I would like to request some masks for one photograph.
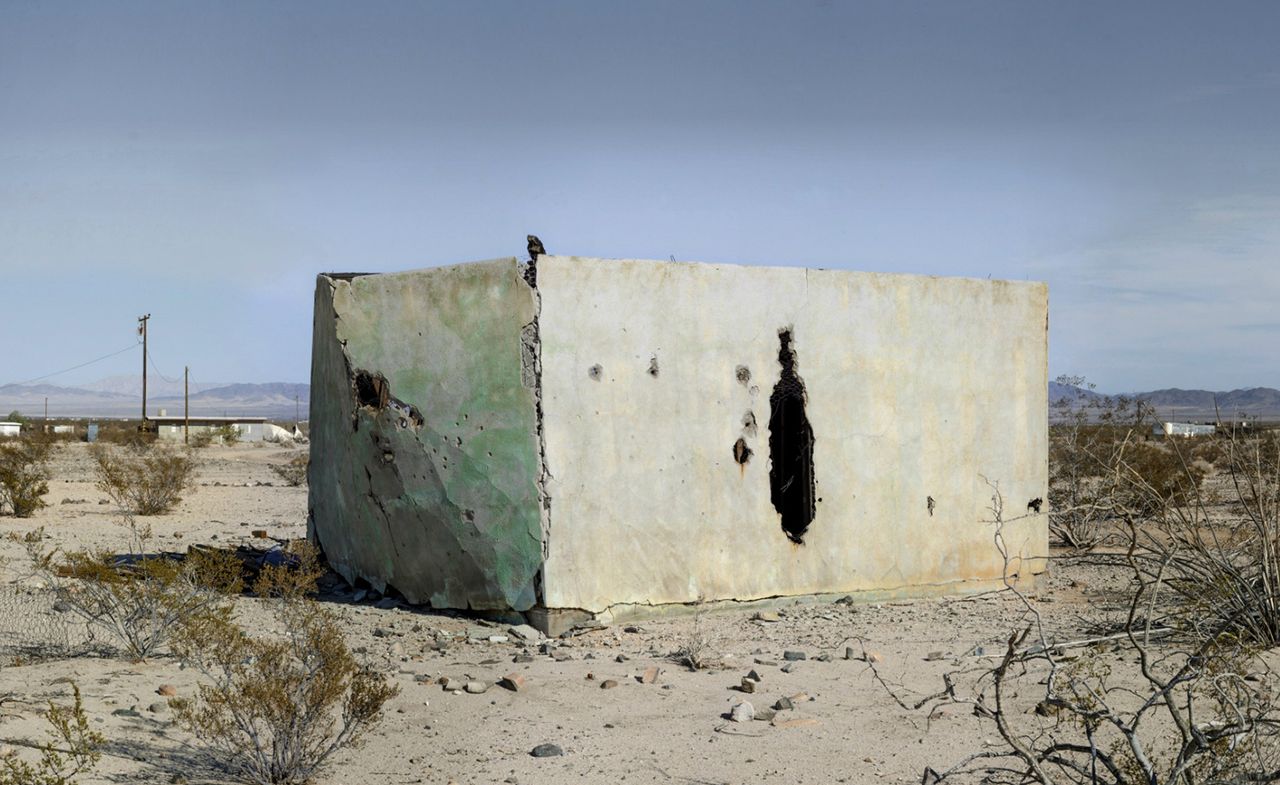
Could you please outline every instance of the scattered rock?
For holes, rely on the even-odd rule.
[[[746,678],[750,679],[756,682],[760,682],[764,680],[762,675],[757,672],[756,670],[752,669],[747,673]]]
[[[168,697],[172,697],[178,694],[177,688],[171,684],[162,684],[157,688],[156,693],[161,696]]]
[[[468,681],[464,686],[464,691],[470,694],[482,694],[488,690],[490,685],[485,682],[479,681]]]
[[[757,611],[751,618],[756,621],[765,622],[780,622],[781,618],[777,612],[773,611]]]
[[[557,662],[564,662],[574,660],[573,655],[569,652],[561,650],[556,650],[551,653],[552,658]]]
[[[734,722],[748,722],[755,718],[755,710],[751,703],[746,700],[732,706],[730,713],[730,720]]]
[[[162,701],[158,701],[153,703],[148,707],[148,711],[152,713],[163,713],[167,712],[169,707],[167,702]]]
[[[794,709],[793,703],[789,697],[782,697],[776,701],[773,707],[776,711],[785,711]]]
[[[117,709],[111,712],[112,716],[135,718],[141,718],[142,716],[139,712],[132,708],[120,708],[122,709]]]
[[[522,691],[526,685],[526,680],[522,675],[515,673],[511,673],[499,680],[498,685],[515,692]]]
[[[540,641],[544,637],[540,631],[528,624],[523,624],[510,627],[507,632],[512,636],[520,640],[527,642],[535,642]]]
[[[616,680],[611,679],[607,679],[602,681],[600,685],[600,689],[611,689],[620,685]]]
[[[638,678],[641,683],[648,684],[652,684],[656,683],[661,672],[657,666],[651,666],[644,671]]]
[[[778,662],[776,660],[772,660],[759,658],[755,658],[754,661],[755,664],[765,666],[777,666]]]
[[[428,686],[434,682],[434,678],[427,674],[418,674],[413,677],[414,682]]]
[[[767,722],[772,720],[777,714],[776,710],[771,708],[756,709],[754,719],[757,721],[762,721]]]
[[[256,529],[251,531],[251,535],[255,538],[263,539],[267,539],[269,535],[267,530]]]
[[[787,661],[802,661],[807,659],[807,655],[805,652],[796,650],[788,650],[783,652],[783,659]]]
[[[521,653],[514,656],[512,661],[515,663],[532,663],[535,659],[533,655],[526,653]]]
[[[751,694],[755,693],[758,682],[750,678],[743,677],[738,688],[740,692]]]
[[[944,652],[940,651],[930,651],[924,658],[925,661],[935,661],[940,660],[945,658]]]
[[[451,692],[461,690],[464,688],[465,684],[459,680],[449,677],[444,677],[439,680],[443,690]]]
[[[780,670],[785,673],[790,673],[796,670],[798,666],[797,662],[791,661],[793,662],[787,662],[783,664]]]
[[[626,654],[619,653],[615,658],[615,662],[621,663],[629,660],[629,658]]]
[[[563,751],[558,745],[551,743],[546,743],[535,746],[531,751],[530,755],[537,758],[542,758],[559,756],[563,755]]]
[[[861,659],[870,664],[878,663],[883,661],[883,657],[879,652],[871,650],[867,650]]]
[[[844,657],[845,660],[852,660],[856,658],[855,652],[852,647],[846,647]]]
[[[509,641],[509,637],[505,635],[489,635],[487,638],[488,642],[493,643],[504,643]]]
[[[815,657],[815,661],[822,662],[829,662],[833,659],[831,654],[825,652]]]
[[[386,629],[382,627],[375,627],[372,633],[373,636],[379,638],[388,637],[391,633]]]

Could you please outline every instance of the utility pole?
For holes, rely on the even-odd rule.
[[[295,428],[299,427],[300,419],[300,398],[299,394],[295,393]]]
[[[189,445],[189,366],[184,366],[184,445]]]
[[[146,398],[147,396],[147,324],[151,314],[147,314],[138,318],[139,325],[138,330],[142,338],[143,351],[142,356],[142,419],[141,430],[145,431],[147,427]]]

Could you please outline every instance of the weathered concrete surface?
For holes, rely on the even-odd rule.
[[[989,478],[1000,485],[1010,520],[1024,515],[1028,500],[1045,495],[1047,476],[1047,290],[1043,284],[811,270],[544,257],[539,260],[545,445],[552,509],[545,576],[545,606],[602,612],[617,607],[846,592],[886,596],[988,585],[1002,574],[1003,563],[994,547]],[[770,395],[780,377],[779,330],[790,329],[813,437],[815,516],[799,545],[787,539],[771,500],[769,445]],[[1005,533],[1013,553],[1033,557],[1021,572],[1041,572],[1048,549],[1043,515],[1008,522]],[[745,465],[734,460],[739,438],[752,453]]]
[[[661,612],[682,603],[768,602],[770,598],[851,594],[882,598],[986,589],[1001,580],[1004,565],[993,544],[990,477],[1005,498],[1005,537],[1023,581],[1043,571],[1048,550],[1045,516],[1026,514],[1027,501],[1045,495],[1047,479],[1047,291],[1043,284],[813,270],[546,257],[539,258],[536,291],[527,284],[515,259],[344,280],[321,275],[317,290],[312,402],[312,528],[337,569],[438,607],[516,609],[546,629],[594,614],[616,618]],[[791,445],[792,453],[775,460],[770,443]],[[777,504],[790,510],[786,531]]]
[[[310,529],[332,565],[348,579],[364,578],[381,590],[391,585],[411,601],[440,607],[525,610],[536,602],[538,573],[543,559],[535,380],[523,367],[522,332],[536,317],[536,295],[523,280],[514,258],[399,274],[317,279],[311,405]]]

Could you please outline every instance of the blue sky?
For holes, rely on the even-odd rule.
[[[7,337],[0,384],[36,378],[130,345],[137,315],[150,312],[152,346],[160,372],[229,381],[308,381],[313,276],[327,270],[394,270],[523,253],[526,233],[539,233],[552,253],[773,264],[1048,281],[1051,300],[1050,373],[1085,374],[1105,390],[1280,385],[1280,314],[1280,5],[1273,3],[812,2],[492,3],[155,2],[65,3],[0,0],[0,333]],[[65,385],[136,371],[135,351],[48,380]]]

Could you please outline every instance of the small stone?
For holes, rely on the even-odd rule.
[[[789,697],[782,697],[775,702],[773,708],[778,711],[785,711],[794,709],[794,705],[792,701]]]
[[[478,681],[468,681],[464,686],[464,691],[470,694],[482,694],[488,690],[489,686],[486,682]]]
[[[755,715],[755,710],[751,703],[746,700],[732,706],[730,713],[730,720],[739,723],[751,721]]]
[[[515,692],[521,692],[526,687],[526,680],[522,675],[515,673],[511,673],[499,680],[498,685]]]
[[[621,663],[629,660],[629,656],[628,658],[627,655],[620,653],[615,658],[615,662]]]
[[[758,682],[752,679],[745,677],[743,677],[738,688],[741,692],[750,694],[755,693]]]
[[[153,703],[148,707],[148,711],[152,713],[163,713],[167,711],[169,707],[166,701],[158,701]]]
[[[757,721],[762,721],[767,722],[772,720],[777,714],[776,710],[771,708],[756,709],[754,719]]]
[[[755,670],[751,669],[746,676],[747,679],[750,679],[756,682],[760,682],[764,680],[762,675]]]
[[[780,669],[784,673],[791,673],[798,669],[798,663],[793,661],[784,663]]]
[[[600,689],[611,689],[620,685],[616,680],[611,679],[607,679],[602,681],[600,685]]]
[[[508,633],[512,636],[520,640],[527,642],[536,642],[542,639],[543,635],[540,631],[528,624],[514,625],[508,629]]]
[[[531,756],[538,758],[554,757],[563,755],[563,751],[558,745],[550,743],[545,743],[536,746],[530,751]]]
[[[404,653],[404,646],[399,642],[394,642],[389,648],[389,655],[396,657],[401,657]]]
[[[925,661],[935,661],[939,660],[944,659],[945,655],[943,651],[930,651],[924,658]]]
[[[754,663],[758,665],[767,666],[773,667],[778,665],[778,661],[774,660],[758,658],[754,658]]]
[[[439,680],[443,690],[451,692],[460,690],[464,688],[465,684],[459,680],[451,677],[444,677]]]
[[[545,641],[539,645],[539,653],[546,655],[552,653],[555,649],[555,645],[549,641]]]
[[[56,612],[63,613],[68,612],[72,610],[72,606],[68,603],[64,601],[58,601],[54,603],[53,608]]]
[[[377,627],[373,630],[372,635],[379,638],[388,637],[391,633],[386,629],[381,627]]]
[[[787,661],[802,661],[807,659],[807,655],[805,652],[796,650],[788,650],[783,652],[783,659]]]
[[[883,657],[878,651],[867,650],[862,659],[866,662],[870,664],[878,663],[883,661]]]
[[[652,684],[656,683],[661,672],[657,666],[648,667],[639,678],[640,682],[646,684]]]
[[[268,530],[256,529],[251,531],[251,535],[256,538],[263,539],[268,538]]]
[[[122,709],[117,709],[111,712],[112,716],[135,718],[141,718],[141,714],[133,708],[120,708]]]
[[[625,633],[638,634],[644,632],[644,630],[642,627],[634,625],[630,625],[623,628]]]
[[[773,611],[759,611],[752,616],[752,620],[763,622],[780,622],[781,618],[777,612]]]
[[[505,635],[491,635],[487,637],[488,642],[493,643],[504,643],[509,641],[509,637]]]
[[[168,697],[172,697],[178,695],[177,688],[171,684],[162,684],[157,688],[156,693],[161,696]]]
[[[413,679],[416,683],[428,685],[434,682],[434,678],[427,674],[418,674],[413,677]]]
[[[512,661],[515,663],[532,663],[535,659],[533,655],[526,653],[522,653],[514,656]]]
[[[852,660],[856,658],[856,656],[853,647],[845,647],[844,660]]]
[[[570,661],[574,659],[573,655],[569,652],[561,650],[556,650],[551,653],[552,658],[557,662],[563,662]]]

